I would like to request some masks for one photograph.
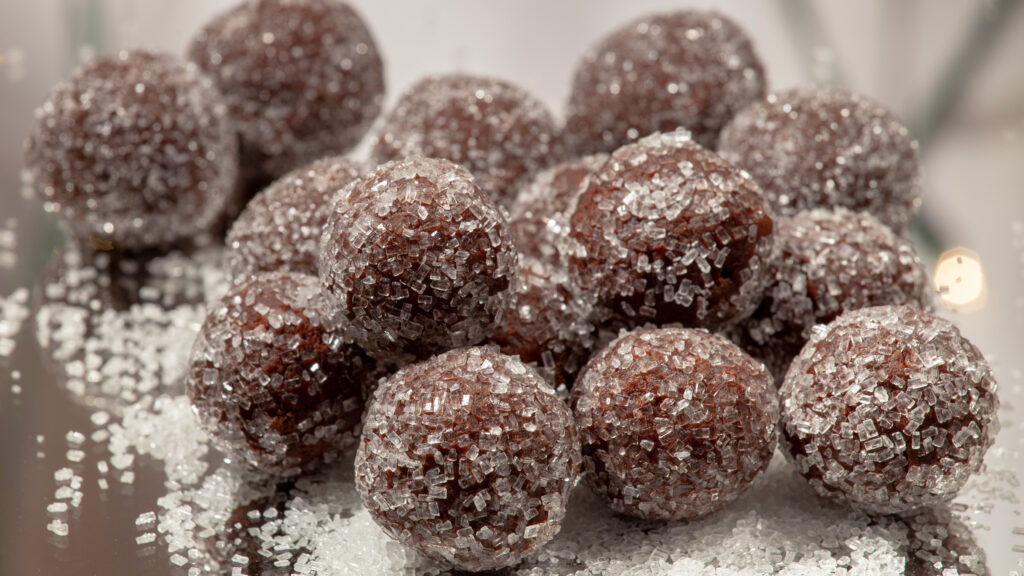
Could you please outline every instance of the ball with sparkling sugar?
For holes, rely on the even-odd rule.
[[[401,370],[379,386],[368,409],[356,459],[356,486],[369,513],[387,534],[431,557],[468,571],[492,570],[516,564],[522,557],[552,539],[559,531],[580,465],[579,442],[570,411],[538,374],[520,361],[487,346],[454,350]]]
[[[921,174],[917,145],[908,130],[890,110],[866,97],[852,92],[826,88],[798,88],[774,94],[740,112],[722,132],[718,152],[726,159],[749,172],[760,185],[775,213],[788,216],[805,209],[845,207],[853,210],[870,212],[897,232],[903,232],[921,202]]]
[[[514,293],[489,342],[498,345],[504,353],[517,356],[534,366],[547,381],[555,386],[571,386],[577,374],[587,359],[595,341],[593,324],[589,321],[589,310],[583,301],[575,297],[565,272],[552,265],[531,257],[520,255],[517,282]]]
[[[508,306],[517,257],[505,214],[478,187],[471,173],[449,161],[415,156],[384,164],[338,193],[321,239],[319,270],[324,289],[350,324],[356,341],[382,362],[399,365],[454,348],[478,344],[491,333],[499,312]]]
[[[373,377],[374,365],[359,348],[341,337],[342,330],[324,302],[317,278],[308,275],[275,272],[259,274],[232,288],[210,312],[192,348],[185,387],[201,426],[209,433],[215,445],[256,469],[288,475],[335,455],[337,451],[356,442],[362,413],[364,381]]]
[[[90,240],[98,248],[141,249],[162,246],[202,234],[214,224],[231,195],[237,173],[237,144],[222,96],[194,66],[172,55],[135,49],[103,58],[78,70],[69,80],[59,83],[38,112],[26,145],[26,165],[37,193],[45,201],[47,210],[58,214],[76,237]]]
[[[292,271],[316,276],[320,237],[331,210],[333,195],[361,175],[364,170],[362,164],[344,157],[327,157],[295,170],[280,178],[250,201],[234,223],[227,236],[225,259],[229,274],[235,279],[243,279],[257,272]]]
[[[573,390],[574,414],[580,431],[586,481],[617,512],[646,519],[681,520],[697,518],[712,513],[738,498],[770,461],[776,445],[776,424],[780,410],[771,377],[766,368],[723,337],[700,330],[679,328],[637,330],[617,338],[588,362]]]
[[[385,117],[372,152],[373,161],[380,163],[413,155],[448,159],[469,169],[491,199],[505,206],[511,204],[519,188],[534,174],[559,159],[555,141],[556,127],[551,114],[539,100],[518,86],[496,78],[463,74],[451,74],[428,77],[414,84],[400,97],[394,109]]]
[[[810,340],[791,365],[780,391],[782,401],[781,436],[790,456],[816,492],[870,513],[887,514],[902,512],[951,500],[978,468],[998,429],[996,383],[982,354],[949,321],[910,306],[879,306],[848,312],[814,332]]]
[[[722,128],[744,107],[764,97],[766,84],[763,66],[746,34],[738,24],[720,13],[690,10],[646,16],[619,28],[588,50],[575,72],[564,134],[567,145],[576,154],[608,152],[651,133],[671,131],[681,127],[689,129],[698,143],[713,149]]]
[[[272,179],[319,158],[344,153],[357,144],[381,110],[384,91],[383,66],[376,44],[362,17],[348,4],[338,0],[247,0],[211,20],[193,38],[188,50],[189,58],[207,72],[225,96],[241,142],[243,169],[250,177]]]
[[[563,242],[562,238],[568,231],[568,221],[570,210],[584,180],[588,175],[598,170],[609,157],[605,154],[597,154],[563,162],[538,173],[519,193],[510,209],[510,224],[519,252],[558,268],[566,268],[565,255],[558,250]]]
[[[835,210],[817,209],[801,212],[791,217],[776,219],[776,255],[769,260],[771,283],[754,315],[737,325],[736,341],[749,352],[765,362],[780,383],[790,362],[809,339],[813,326],[830,322],[842,312],[872,306],[910,304],[925,310],[931,309],[934,294],[928,274],[910,242],[896,234],[869,213],[859,213],[840,208]]]
[[[714,328],[730,325],[754,311],[769,280],[765,263],[772,251],[773,223],[757,184],[734,166],[690,140],[686,132],[678,131],[666,134],[654,134],[617,150],[601,169],[587,179],[571,216],[568,246],[570,274],[584,296],[594,303],[595,320],[603,324],[631,328],[648,322]]]

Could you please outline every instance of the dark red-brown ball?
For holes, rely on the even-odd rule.
[[[571,277],[586,299],[594,304],[594,320],[602,324],[630,328],[651,322],[660,325],[668,323],[717,328],[735,323],[754,311],[768,282],[767,261],[772,251],[773,227],[758,185],[743,172],[692,141],[685,131],[651,135],[617,150],[600,169],[586,180],[570,219],[569,245]]]
[[[356,458],[356,486],[370,515],[388,535],[430,557],[469,571],[492,570],[512,565],[553,538],[560,529],[580,465],[579,441],[570,411],[543,379],[527,365],[488,346],[453,350],[399,371],[378,388],[369,407]]]
[[[996,383],[982,353],[947,320],[911,306],[879,306],[847,312],[813,332],[810,340],[792,363],[780,390],[782,400],[781,437],[790,456],[816,492],[872,514],[894,514],[951,500],[977,470],[998,429]]]
[[[361,175],[364,169],[361,163],[344,157],[329,157],[295,170],[280,178],[250,201],[234,223],[227,236],[225,259],[229,274],[238,281],[258,272],[292,271],[316,276],[320,237],[331,210],[333,195]]]
[[[568,232],[570,211],[581,188],[582,182],[588,175],[597,171],[609,157],[604,154],[598,154],[564,162],[538,173],[519,193],[510,209],[510,224],[519,252],[560,269],[566,268],[565,255],[558,252],[564,237]]]
[[[527,256],[521,256],[518,268],[518,281],[511,299],[489,341],[499,346],[503,353],[517,356],[534,367],[553,386],[571,386],[577,374],[586,361],[595,342],[594,327],[589,320],[589,309],[574,293],[564,270]]]
[[[26,145],[26,165],[37,193],[44,199],[47,211],[58,213],[74,234],[101,249],[122,248],[132,250],[162,246],[206,232],[217,220],[231,196],[237,173],[237,143],[221,95],[195,67],[173,55],[138,50],[121,52],[81,68],[68,80],[57,85],[39,111]]]
[[[910,304],[926,310],[931,308],[934,293],[929,278],[911,243],[897,235],[873,216],[844,209],[833,210],[815,209],[776,220],[775,256],[769,260],[771,282],[760,305],[751,317],[741,322],[734,332],[738,344],[766,363],[780,383],[792,358],[801,351],[815,325],[828,323],[844,311],[886,304]]]
[[[255,468],[278,474],[291,474],[334,454],[357,438],[363,409],[363,387],[373,375],[373,365],[359,347],[343,339],[343,330],[324,301],[317,278],[295,273],[264,273],[234,287],[211,310],[193,346],[187,374],[187,391],[200,423],[217,447]]]
[[[761,187],[775,214],[788,216],[805,209],[845,207],[852,210],[869,212],[898,233],[903,231],[921,203],[921,174],[917,146],[906,127],[884,106],[859,94],[828,88],[798,88],[771,95],[741,111],[722,132],[718,152],[726,159],[749,172]]]
[[[335,197],[334,207],[322,234],[318,272],[325,290],[350,325],[354,338],[380,361],[398,366],[454,348],[481,343],[491,332],[500,311],[508,307],[517,256],[504,211],[497,208],[466,169],[449,161],[415,156],[385,164],[352,183]]]
[[[690,131],[697,142],[711,149],[715,147],[721,130],[742,108],[764,97],[766,83],[762,64],[745,32],[732,20],[717,12],[685,10],[645,16],[613,31],[585,54],[575,72],[564,134],[567,147],[578,155],[610,151],[653,132],[667,132],[682,127]]]
[[[363,19],[350,5],[339,0],[247,0],[210,21],[194,37],[188,50],[189,57],[210,75],[227,99],[229,110],[241,140],[243,170],[253,178],[275,178],[323,156],[341,154],[356,146],[380,111],[384,92],[383,66],[378,49]]]
[[[551,114],[540,101],[516,85],[494,78],[461,74],[428,77],[411,86],[399,99],[395,107],[385,118],[372,153],[373,160],[378,163],[414,155],[448,159],[467,168],[492,200],[506,206],[511,204],[520,186],[536,173],[560,159],[555,144],[556,128]]]
[[[648,519],[671,520],[693,519],[714,512],[740,496],[767,465],[774,454],[779,407],[771,377],[766,368],[723,337],[700,330],[677,328],[639,330],[619,337],[589,361],[573,389],[574,413],[581,437],[586,481],[616,512]]]

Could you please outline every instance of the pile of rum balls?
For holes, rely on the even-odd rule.
[[[659,521],[684,521],[714,513],[745,493],[780,446],[817,493],[875,515],[900,513],[950,500],[979,467],[997,429],[996,384],[982,355],[951,323],[934,315],[928,277],[904,232],[921,199],[917,145],[891,111],[858,93],[811,87],[767,93],[764,68],[746,32],[722,13],[687,10],[646,16],[610,32],[581,56],[563,125],[531,94],[505,80],[463,73],[425,77],[401,95],[371,136],[369,162],[346,157],[382,112],[383,61],[365,21],[339,0],[252,0],[221,14],[195,34],[186,56],[129,50],[87,65],[57,87],[37,115],[25,156],[36,190],[76,239],[97,249],[132,253],[177,248],[236,216],[226,235],[225,265],[233,286],[210,310],[192,350],[185,384],[199,423],[226,454],[268,474],[294,476],[355,451],[356,486],[369,513],[388,535],[432,558],[469,572],[509,567],[557,535],[578,476],[618,514]]]

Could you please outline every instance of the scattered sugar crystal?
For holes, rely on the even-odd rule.
[[[25,288],[18,288],[9,295],[4,297],[0,297],[0,358],[11,356],[14,352],[16,339],[24,321],[29,315],[28,301],[30,292]]]

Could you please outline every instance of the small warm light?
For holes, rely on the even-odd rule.
[[[987,293],[987,289],[984,272],[978,254],[966,248],[959,247],[944,252],[937,262],[934,275],[934,283],[943,303],[947,308],[963,312],[978,310],[984,306]]]

